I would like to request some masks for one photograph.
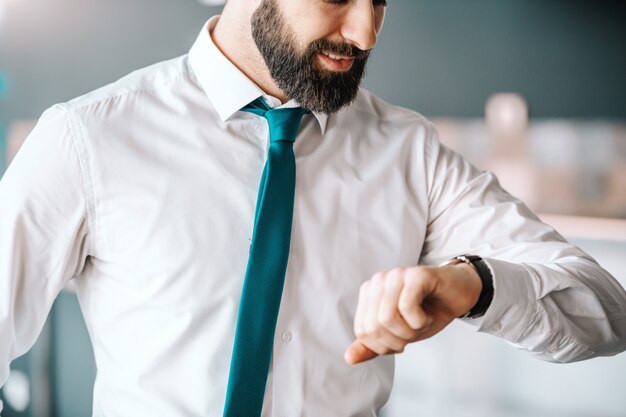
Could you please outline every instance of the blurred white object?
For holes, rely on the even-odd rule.
[[[533,160],[539,168],[544,168],[552,170],[564,170],[573,171],[579,162],[578,145],[584,138],[581,133],[581,128],[570,121],[566,120],[552,119],[554,120],[544,120],[539,123],[535,123],[530,134],[529,142],[532,149]]]
[[[528,107],[525,99],[520,95],[516,93],[498,93],[491,96],[486,103],[485,111],[488,128],[496,134],[508,136],[516,136],[524,133],[528,125]]]
[[[205,5],[212,6],[220,6],[225,4],[226,0],[199,0],[200,3]]]
[[[492,171],[497,175],[504,188],[527,203],[534,212],[574,216],[626,219],[626,121],[592,120],[542,119],[530,121],[523,132],[518,134],[496,132],[494,126],[481,119],[462,119],[440,118],[434,120],[443,143],[463,155],[479,168]]]
[[[626,220],[618,219],[572,216],[568,216],[548,214],[539,214],[542,221],[550,225],[560,232],[561,234],[570,238],[578,239],[597,240],[603,241],[609,243],[613,241],[626,242]]]
[[[30,402],[30,384],[27,375],[20,371],[15,370],[10,373],[9,378],[3,388],[3,393],[7,404],[16,411],[21,412],[26,410]]]

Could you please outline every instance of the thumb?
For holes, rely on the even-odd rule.
[[[379,355],[368,348],[358,340],[356,340],[349,346],[344,354],[344,360],[349,364],[355,364],[367,361]]]

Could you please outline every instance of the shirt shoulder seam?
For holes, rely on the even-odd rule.
[[[91,106],[119,99],[134,94],[148,93],[157,91],[158,89],[167,84],[175,81],[187,75],[186,67],[172,75],[150,86],[143,87],[137,86],[133,86],[121,89],[120,91],[101,97],[87,99],[88,96],[108,87],[107,86],[105,86],[65,103],[69,107],[76,111],[83,111]],[[107,85],[110,87],[114,87],[119,81],[119,80]],[[84,98],[85,102],[81,102]]]
[[[95,197],[93,176],[91,171],[89,154],[85,140],[86,130],[81,120],[75,113],[74,109],[65,103],[54,105],[65,113],[71,138],[72,143],[77,156],[83,187],[83,191],[86,204],[88,230],[89,228],[88,239],[90,243],[87,247],[92,248],[95,241],[96,227],[96,221],[97,217],[95,207]]]

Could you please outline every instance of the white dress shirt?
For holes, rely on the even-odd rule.
[[[216,48],[209,35],[216,17],[209,21],[187,55],[139,70],[112,84],[46,111],[0,182],[0,384],[7,380],[10,361],[31,348],[57,295],[72,279],[93,345],[97,368],[92,415],[111,417],[164,416],[222,416],[238,307],[252,232],[257,192],[268,146],[268,127],[265,119],[238,110],[261,95],[275,108],[281,102],[266,95]],[[495,296],[487,315],[475,322],[479,330],[502,338],[553,361],[564,362],[614,354],[626,348],[626,295],[617,282],[588,256],[540,221],[520,202],[501,189],[494,175],[479,171],[438,142],[434,126],[417,113],[386,103],[362,89],[353,105],[333,115],[309,114],[304,117],[296,143],[297,179],[291,248],[264,403],[263,416],[374,416],[390,396],[395,358],[387,355],[353,367],[343,361],[344,350],[354,340],[353,321],[360,285],[377,271],[438,262],[463,253],[482,255],[494,274]]]

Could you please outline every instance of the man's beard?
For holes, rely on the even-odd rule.
[[[308,110],[331,114],[351,103],[356,97],[360,83],[364,75],[366,63],[369,56],[369,51],[363,51],[348,44],[331,42],[325,39],[320,39],[311,43],[303,53],[299,53],[294,31],[287,24],[274,0],[263,0],[252,16],[251,22],[253,39],[262,55],[273,79],[287,97],[296,101]],[[353,65],[347,72],[333,72],[319,67],[317,54],[323,51],[340,55],[354,57]]]

